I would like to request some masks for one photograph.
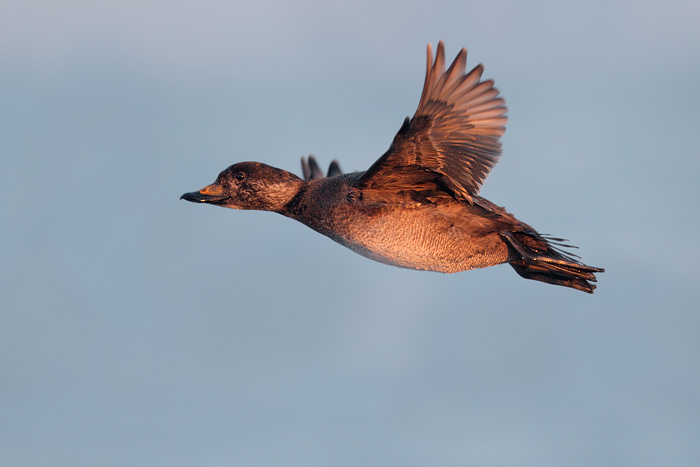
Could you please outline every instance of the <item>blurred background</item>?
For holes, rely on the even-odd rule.
[[[700,319],[697,302],[700,90],[700,4],[696,1],[478,2],[158,1],[5,1],[0,5],[0,210],[2,216],[0,286],[0,464],[7,466],[270,466],[413,466],[500,465],[623,466],[700,466]],[[300,174],[299,156],[313,152],[324,167],[336,157],[345,171],[364,170],[385,151],[405,117],[414,112],[423,85],[426,43],[445,39],[449,61],[466,45],[469,68],[483,62],[506,100],[510,114],[503,155],[481,193],[542,232],[571,239],[586,263],[607,268],[594,295],[522,279],[508,265],[450,275],[396,269],[367,260],[297,223],[272,213],[231,211],[177,200],[181,194],[211,183],[220,170],[237,161],[258,160]]]

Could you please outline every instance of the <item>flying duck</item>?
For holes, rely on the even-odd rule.
[[[427,49],[427,70],[422,95],[414,116],[405,120],[387,151],[366,171],[343,174],[336,160],[332,162],[325,177],[313,157],[302,158],[303,179],[287,171],[256,162],[238,162],[220,173],[214,183],[198,191],[182,194],[181,199],[236,209],[272,211],[296,220],[367,258],[396,267],[450,273],[508,263],[522,277],[593,293],[597,274],[605,269],[584,265],[577,256],[565,251],[564,240],[543,235],[505,210],[478,195],[481,185],[501,155],[500,137],[504,134],[507,119],[505,103],[491,80],[482,80],[483,66],[478,65],[466,74],[466,49],[461,50],[451,65],[445,71],[444,44],[439,41],[434,62],[431,43]]]

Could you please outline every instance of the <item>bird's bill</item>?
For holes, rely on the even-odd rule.
[[[215,183],[205,187],[198,191],[186,193],[183,194],[180,198],[191,202],[217,204],[226,201],[230,197],[225,194],[222,186],[217,183]]]

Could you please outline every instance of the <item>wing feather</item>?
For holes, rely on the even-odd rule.
[[[449,68],[445,71],[444,43],[440,40],[434,61],[432,47],[428,45],[426,78],[418,107],[413,118],[406,120],[386,153],[370,167],[358,181],[358,185],[373,188],[389,189],[394,188],[409,188],[409,184],[436,183],[438,187],[446,187],[455,198],[472,202],[483,182],[501,154],[500,136],[504,133],[507,120],[505,102],[491,80],[481,81],[484,67],[480,64],[466,74],[467,49],[461,50]]]

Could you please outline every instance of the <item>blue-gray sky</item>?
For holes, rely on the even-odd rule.
[[[0,211],[2,215],[0,287],[0,464],[13,466],[230,465],[362,465],[679,466],[700,464],[700,317],[697,312],[698,161],[700,109],[700,5],[695,1],[519,2],[299,2],[9,1],[0,6]],[[371,262],[292,221],[270,213],[238,212],[178,201],[179,194],[210,184],[221,169],[240,160],[258,160],[299,173],[299,156],[313,152],[323,165],[338,157],[344,170],[364,170],[386,149],[402,121],[417,105],[424,75],[425,45],[444,38],[450,60],[463,45],[469,49],[468,66],[483,62],[510,107],[503,155],[481,192],[541,231],[571,239],[587,264],[606,267],[595,296],[519,278],[507,265],[448,276],[403,270]]]

